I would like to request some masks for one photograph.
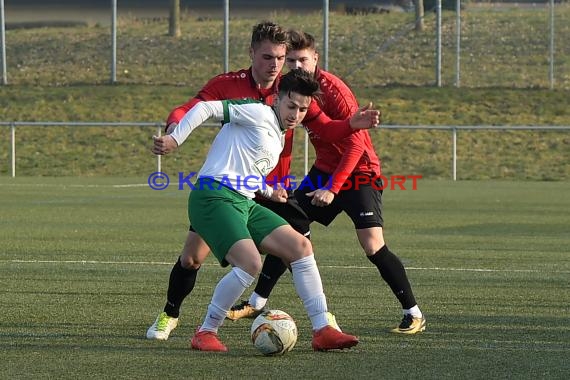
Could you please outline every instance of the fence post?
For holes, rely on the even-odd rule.
[[[157,155],[157,172],[161,172],[161,155]],[[157,136],[161,137],[162,128],[160,124],[157,127]]]
[[[308,139],[309,141],[308,134],[308,133],[305,129],[304,142],[304,175],[306,176],[308,173],[308,156],[309,146]]]
[[[12,178],[16,177],[15,176],[16,164],[16,160],[15,139],[15,122],[10,123],[11,133],[11,170]]]
[[[0,41],[2,53],[1,55],[2,67],[2,84],[7,85],[6,51],[5,32],[5,25],[4,4],[4,0],[0,0]]]
[[[229,72],[229,28],[230,18],[229,20],[230,15],[229,0],[224,0],[224,63],[223,61],[224,69],[224,73]]]
[[[460,65],[461,43],[461,0],[456,0],[456,74],[455,87],[460,88]]]
[[[554,0],[550,0],[549,5],[550,3],[550,34],[549,63],[549,84],[551,91],[554,87],[554,14],[555,16],[554,7]]]
[[[457,128],[453,126],[452,131],[452,175],[453,181],[456,181],[457,167]]]
[[[329,0],[323,0],[323,44],[322,55],[323,69],[328,71],[329,35]]]
[[[436,16],[437,20],[436,27],[436,86],[441,88],[441,79],[442,49],[442,18],[441,11],[442,0],[436,0]]]
[[[111,84],[115,84],[117,80],[116,69],[116,64],[117,42],[117,0],[112,0],[112,12],[111,29],[112,41],[111,64]]]

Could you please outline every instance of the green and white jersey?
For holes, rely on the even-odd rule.
[[[200,102],[189,111],[179,123],[177,128],[172,132],[172,136],[180,146],[192,131],[198,126],[211,117],[222,121],[223,125],[212,144],[204,164],[199,172],[197,177],[207,177],[215,180],[249,198],[253,198],[256,191],[263,190],[270,186],[265,184],[265,176],[270,173],[277,164],[281,152],[284,146],[284,133],[281,129],[278,118],[272,107],[254,100],[225,100]]]

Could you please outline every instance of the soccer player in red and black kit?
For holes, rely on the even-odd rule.
[[[327,226],[343,211],[352,219],[360,243],[367,257],[378,269],[381,276],[390,287],[402,306],[404,316],[401,323],[391,332],[409,334],[414,334],[425,330],[426,321],[417,304],[404,268],[398,257],[389,250],[384,241],[383,233],[382,202],[382,190],[380,162],[374,150],[369,133],[365,130],[357,131],[338,143],[323,142],[319,134],[307,129],[316,153],[316,159],[307,177],[300,188],[294,192],[300,206],[310,219]],[[332,119],[339,120],[351,115],[359,108],[354,94],[342,80],[317,66],[318,58],[314,38],[310,34],[290,30],[290,47],[286,57],[286,64],[290,69],[301,68],[313,73],[319,82],[322,93],[320,99],[320,109]],[[234,320],[245,317],[254,317],[264,308],[270,293],[280,276],[285,272],[286,268],[280,259],[268,255],[264,262],[263,268],[254,292],[248,300],[234,306],[227,317]],[[324,188],[320,188],[323,183],[327,183]]]
[[[255,26],[252,33],[250,51],[252,66],[248,69],[219,75],[211,79],[194,98],[173,110],[167,119],[167,133],[171,132],[186,113],[190,109],[200,101],[247,98],[256,99],[272,104],[281,72],[284,64],[288,41],[288,33],[279,26],[270,22],[264,22]],[[209,246],[190,228],[181,254],[170,274],[165,307],[147,331],[146,337],[150,339],[167,340],[171,331],[178,325],[178,318],[182,302],[190,294],[194,287],[198,270],[209,253]],[[348,120],[339,120],[325,126],[331,119],[321,111],[316,103],[312,101],[305,119],[307,127],[322,135],[328,141],[338,141],[352,133],[351,124]],[[296,204],[296,200],[292,199],[286,204],[259,200],[265,206],[280,215],[298,232],[305,236],[309,235],[309,220]],[[287,187],[290,168],[293,136],[293,130],[288,130],[284,137],[285,143],[278,165],[268,176],[268,184],[277,182]],[[379,119],[379,112],[373,110],[367,111],[365,106],[361,111],[362,120],[370,120],[369,127],[375,126]]]

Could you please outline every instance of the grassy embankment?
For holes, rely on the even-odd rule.
[[[362,104],[371,100],[383,110],[385,125],[570,125],[569,88],[570,51],[566,42],[570,37],[570,25],[557,22],[556,90],[548,90],[548,26],[545,10],[489,12],[467,10],[463,15],[462,64],[461,89],[454,88],[455,68],[454,13],[444,13],[442,89],[434,86],[434,21],[432,15],[426,16],[426,33],[402,32],[411,21],[411,14],[353,16],[331,13],[329,69],[345,79],[351,86]],[[166,20],[146,21],[121,18],[118,31],[117,84],[110,86],[110,34],[108,29],[96,26],[73,28],[18,29],[7,31],[8,85],[0,87],[0,121],[63,121],[162,122],[173,107],[189,98],[211,77],[223,71],[223,28],[220,20],[202,20],[186,15],[182,25],[183,37],[177,40],[166,36]],[[150,173],[155,168],[155,159],[148,150],[152,128],[21,127],[17,129],[17,173],[24,176],[136,176]],[[458,179],[496,178],[561,180],[570,178],[570,137],[568,132],[494,131],[459,132],[458,141]],[[379,130],[371,133],[387,174],[421,174],[428,178],[449,178],[451,167],[451,133],[447,131]],[[164,160],[163,169],[172,172],[199,169],[215,129],[203,128],[178,152]],[[251,28],[259,19],[231,19],[230,28],[230,70],[248,66],[247,44]],[[320,14],[273,14],[268,17],[288,26],[301,27],[322,39]],[[9,175],[9,128],[3,127],[0,132],[0,175]],[[299,174],[302,170],[302,132],[298,134],[293,172]],[[570,8],[561,5],[556,12],[557,21],[570,17]]]

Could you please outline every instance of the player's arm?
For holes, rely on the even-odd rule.
[[[313,191],[306,194],[306,196],[312,197],[311,204],[320,207],[328,206],[333,202],[334,198],[339,192],[348,178],[351,174],[364,153],[364,148],[365,144],[362,142],[361,135],[362,133],[357,132],[352,134],[342,141],[343,149],[343,156],[325,187]]]
[[[373,109],[371,103],[361,108],[348,119],[342,120],[331,120],[325,113],[320,110],[314,101],[310,105],[307,115],[303,121],[303,125],[311,131],[316,134],[324,141],[330,143],[338,142],[347,137],[356,130],[374,128],[380,123],[380,111]]]
[[[176,127],[180,121],[188,112],[191,109],[198,103],[203,101],[222,100],[227,98],[220,92],[224,89],[219,80],[219,75],[209,80],[207,84],[193,97],[183,104],[173,109],[167,117],[165,130],[166,134],[170,134]]]
[[[351,135],[342,141],[343,151],[344,152],[340,161],[334,172],[328,182],[326,188],[334,194],[338,194],[343,185],[354,170],[364,153],[365,148],[365,144],[362,138],[362,132],[356,132]]]
[[[203,100],[195,96],[185,103],[179,106],[172,110],[168,117],[166,122],[166,126],[165,130],[166,134],[170,134],[175,129],[179,122],[188,112],[192,108]]]
[[[181,145],[196,128],[212,117],[218,119],[222,120],[224,116],[224,103],[221,101],[209,101],[207,102],[199,102],[187,112],[177,125],[171,134],[162,136],[153,136],[154,143],[152,150],[154,154],[161,155],[167,154],[171,152]]]
[[[342,146],[343,155],[335,170],[325,188],[333,194],[333,198],[340,190],[347,179],[351,174],[365,151],[365,144],[363,140],[363,132],[358,130],[354,132],[337,144]],[[325,99],[325,106],[322,110],[333,119],[347,119],[360,110],[355,96],[346,84],[339,79],[335,84],[328,89],[332,92],[330,97]]]

